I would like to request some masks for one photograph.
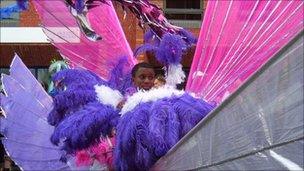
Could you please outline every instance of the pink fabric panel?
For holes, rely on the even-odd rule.
[[[226,97],[232,93],[246,80],[283,47],[298,33],[303,29],[303,1],[208,1],[208,3],[199,38],[188,80],[186,90],[192,92],[208,101],[214,101],[219,102],[223,101]]]
[[[64,1],[58,0],[51,1],[47,0],[34,0],[35,6],[41,18],[45,33],[52,42],[59,50],[62,55],[69,61],[71,66],[85,68],[92,71],[107,80],[109,73],[120,57],[127,56],[129,62],[129,66],[126,70],[130,69],[137,61],[133,58],[133,54],[127,41],[120,24],[113,6],[111,2],[106,2],[109,4],[103,4],[90,10],[87,15],[92,28],[104,39],[94,42],[87,39],[78,26],[74,17],[70,13],[65,5]]]

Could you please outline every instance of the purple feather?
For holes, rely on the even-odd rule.
[[[97,143],[102,135],[104,136],[110,134],[113,127],[115,127],[117,122],[110,121],[112,120],[116,120],[120,117],[117,111],[112,107],[101,104],[97,102],[93,102],[88,104],[84,107],[76,112],[72,115],[64,119],[55,129],[51,139],[52,142],[57,145],[63,141],[63,149],[69,153],[72,153],[78,150],[84,149],[95,143]]]
[[[158,46],[160,42],[160,40],[156,34],[154,33],[152,29],[149,29],[144,35],[144,44],[148,44],[146,43],[152,44]]]
[[[77,11],[77,12],[81,13],[84,9],[85,5],[84,0],[75,0],[75,8]]]
[[[23,10],[27,10],[28,8],[28,0],[17,0],[17,4],[19,8],[19,9]]]
[[[85,89],[80,89],[76,90],[69,90],[62,92],[58,94],[54,97],[53,102],[54,106],[52,110],[49,114],[48,117],[48,121],[51,125],[55,126],[63,119],[71,113],[75,112],[76,111],[81,107],[86,104],[90,102],[96,101],[96,94],[94,90],[92,88],[91,90]]]
[[[53,81],[58,83],[60,82],[69,89],[73,89],[74,87],[78,87],[78,85],[82,85],[84,84],[89,86],[93,86],[97,84],[100,84],[107,85],[107,82],[103,80],[95,74],[92,72],[87,70],[81,69],[65,69],[53,75],[52,79]]]
[[[145,52],[150,52],[148,51],[154,52],[158,50],[158,47],[154,45],[150,44],[144,44],[144,45],[137,47],[134,52],[134,56],[136,57]]]
[[[167,33],[168,34],[165,34],[161,40],[159,45],[157,44],[150,44],[148,43],[141,46],[136,49],[134,53],[134,56],[138,56],[140,54],[144,52],[150,51],[154,52],[157,60],[161,63],[165,65],[173,64],[177,64],[181,62],[183,54],[187,49],[186,43],[182,38],[181,36]]]
[[[153,105],[151,110],[151,114],[149,122],[149,129],[150,137],[153,137],[152,141],[149,146],[151,152],[152,150],[153,152],[153,158],[156,160],[153,163],[162,156],[167,153],[168,150],[179,141],[179,121],[176,113],[172,107],[170,101],[167,100],[169,99],[161,99],[163,100],[156,101]]]
[[[76,111],[81,107],[87,104],[87,103],[96,101],[96,95],[94,85],[100,84],[105,85],[109,84],[98,77],[98,76],[91,72],[86,70],[80,69],[66,69],[57,73],[53,76],[53,80],[57,85],[55,88],[57,93],[54,97],[53,109],[48,116],[48,122],[52,125],[57,125],[63,119],[67,116]]]
[[[187,133],[203,118],[216,106],[211,104],[210,104],[201,99],[196,99],[191,96],[187,94],[184,95],[180,97],[181,98],[176,99],[175,103],[173,103],[173,107],[176,112],[178,115],[181,125],[180,130],[181,128],[181,135],[180,133],[181,138]]]
[[[130,70],[125,71],[127,70],[124,68],[132,68],[128,65],[130,65],[128,62],[128,57],[125,56],[120,59],[112,70],[110,74],[110,77],[108,82],[110,87],[113,89],[117,89],[118,90],[123,94],[124,94],[126,89],[132,85],[131,73]]]
[[[197,39],[192,33],[185,29],[181,29],[180,31],[179,29],[179,34],[181,37],[182,35],[183,41],[184,39],[187,44],[187,46],[192,46],[190,45],[195,44],[197,43]]]
[[[158,159],[164,155],[192,128],[215,107],[200,99],[196,99],[186,93],[183,96],[166,98],[153,102],[149,102],[140,104],[131,111],[123,115],[117,128],[117,144],[114,157],[115,165],[117,170],[148,170]]]
[[[101,79],[96,75],[89,71],[81,69],[67,69],[57,73],[52,77],[57,86],[58,92],[54,99],[54,107],[48,117],[48,122],[56,127],[51,138],[52,143],[61,146],[63,150],[67,152],[68,154],[86,148],[99,141],[100,136],[110,134],[112,128],[116,126],[119,121],[120,116],[118,115],[118,111],[111,106],[104,105],[98,102],[96,98],[95,85],[110,85],[109,83]],[[116,71],[113,71],[113,74],[119,74],[124,62],[121,62]],[[117,84],[112,86],[118,86]]]
[[[156,56],[157,60],[163,64],[177,64],[181,62],[183,54],[187,47],[181,36],[169,34],[165,34],[163,37],[158,49],[156,53]]]
[[[117,136],[116,147],[114,153],[114,159],[116,170],[145,170],[151,163],[147,165],[141,165],[151,161],[150,154],[146,149],[148,148],[143,144],[148,144],[147,137],[143,137],[148,135],[148,129],[147,125],[148,125],[149,112],[148,112],[151,105],[149,103],[145,103],[136,108],[131,112],[125,114],[121,119],[117,127]],[[147,162],[141,162],[145,160]]]

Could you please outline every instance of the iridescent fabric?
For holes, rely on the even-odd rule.
[[[247,79],[277,52],[282,48],[298,33],[303,29],[303,1],[208,1],[208,3],[204,18],[191,69],[187,84],[186,90],[194,93],[198,96],[210,101],[222,102],[228,96],[232,93]]]
[[[109,79],[109,73],[115,66],[121,57],[127,57],[128,63],[125,68],[125,72],[129,71],[136,62],[137,61],[133,58],[133,54],[124,34],[119,22],[115,11],[111,2],[110,1],[105,4],[101,4],[89,10],[86,14],[89,24],[96,33],[103,38],[100,40],[92,41],[84,34],[76,19],[78,17],[82,17],[83,21],[85,16],[80,16],[74,17],[67,7],[64,1],[56,0],[51,2],[48,0],[35,0],[33,1],[42,21],[43,28],[45,33],[51,41],[59,50],[63,57],[67,59],[72,67],[79,67],[87,69],[95,73],[106,80]]]

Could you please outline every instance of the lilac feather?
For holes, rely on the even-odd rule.
[[[157,60],[161,63],[165,65],[174,64],[178,64],[181,62],[183,54],[184,54],[187,49],[186,43],[181,36],[167,33],[162,38],[159,44],[150,44],[148,43],[141,46],[136,49],[133,56],[137,56],[142,53],[147,51],[154,52]]]
[[[158,50],[158,47],[152,44],[146,44],[142,45],[136,48],[134,52],[134,56],[137,57],[141,54],[145,52],[154,52]]]
[[[68,89],[70,88],[72,89],[78,87],[78,85],[82,85],[84,84],[89,86],[93,86],[97,84],[100,84],[107,85],[107,82],[103,80],[94,73],[88,70],[80,69],[66,69],[64,70],[59,72],[53,75],[52,80],[54,82],[62,82]]]
[[[108,83],[109,83],[109,87],[119,90],[122,94],[124,94],[126,89],[131,86],[132,86],[131,72],[129,69],[128,57],[127,56],[123,56],[117,63],[113,69],[111,70],[110,77]],[[127,71],[126,69],[127,67]]]
[[[164,155],[192,128],[215,107],[200,99],[196,99],[186,93],[183,96],[166,98],[153,102],[149,102],[140,104],[131,111],[123,115],[117,127],[117,144],[114,157],[115,165],[117,170],[148,170],[158,159]]]
[[[119,117],[118,111],[116,111],[113,107],[104,105],[97,102],[93,102],[88,104],[84,107],[68,117],[63,120],[55,129],[53,134],[51,138],[52,143],[59,145],[63,140],[63,149],[68,153],[72,153],[78,150],[84,149],[95,143],[97,143],[102,135],[104,136],[110,134],[113,127],[115,127],[117,122],[113,122],[113,120],[117,120]]]
[[[96,101],[96,94],[94,90],[82,89],[78,89],[80,90],[68,90],[60,93],[55,96],[53,100],[53,106],[54,106],[52,110],[49,114],[48,116],[48,120],[49,124],[56,126],[64,117],[76,111],[82,106],[87,104],[90,102]]]
[[[181,130],[180,138],[184,136],[187,133],[203,118],[216,106],[214,104],[210,104],[201,99],[197,99],[187,94],[185,94],[179,98],[173,103],[173,107],[176,112],[178,115],[180,122],[181,123],[182,123],[180,128]]]
[[[154,33],[152,29],[149,29],[144,35],[144,41],[145,45],[147,43],[152,44],[158,46],[160,42],[160,40],[156,34]]]
[[[186,51],[186,44],[184,40],[183,40],[181,36],[169,34],[165,34],[163,37],[158,49],[156,52],[156,56],[157,60],[163,64],[177,64],[181,62],[184,51]]]
[[[195,44],[197,43],[197,39],[192,33],[185,29],[181,29],[180,31],[179,29],[179,34],[187,44],[187,46],[192,46],[190,45]]]
[[[85,5],[84,0],[76,0],[75,3],[75,8],[77,11],[77,12],[81,13],[84,9]]]
[[[28,0],[17,0],[17,4],[19,8],[19,9],[23,10],[27,10],[28,8]]]
[[[59,124],[60,121],[70,114],[76,111],[81,107],[87,103],[96,101],[96,95],[95,90],[93,86],[99,84],[105,85],[109,84],[98,77],[98,76],[91,72],[87,70],[79,69],[65,69],[53,75],[53,82],[54,82],[60,85],[60,87],[55,87],[56,93],[53,100],[53,107],[52,111],[48,114],[48,121],[50,124],[55,126]]]

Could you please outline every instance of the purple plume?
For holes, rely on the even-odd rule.
[[[179,34],[187,44],[188,47],[192,45],[192,44],[196,44],[197,43],[197,39],[192,33],[185,29],[181,29],[180,31],[179,29]]]
[[[163,64],[176,64],[180,63],[182,59],[183,53],[186,49],[187,48],[185,43],[181,37],[181,36],[169,34],[165,34],[163,37],[158,49],[156,52],[156,56],[157,60]]]
[[[115,150],[114,157],[115,165],[117,170],[148,170],[157,160],[168,152],[181,138],[203,118],[215,107],[200,99],[196,99],[186,93],[183,96],[166,98],[153,102],[149,102],[140,104],[131,111],[123,115],[117,127],[117,144]]]
[[[126,70],[126,68],[132,68],[128,65],[130,65],[128,62],[128,57],[126,56],[124,56],[116,63],[111,71],[110,76],[108,83],[110,88],[115,89],[119,90],[122,94],[124,94],[126,89],[131,86],[132,86],[131,72],[130,70]]]
[[[107,82],[103,80],[94,73],[88,70],[80,69],[65,69],[53,75],[52,80],[54,82],[61,83],[69,89],[73,89],[77,87],[79,86],[77,85],[82,85],[84,84],[89,86],[93,86],[97,84],[100,84],[107,85]]]
[[[197,99],[187,94],[186,94],[176,99],[175,103],[172,105],[174,109],[178,115],[181,125],[180,130],[181,128],[180,136],[182,137],[187,133],[203,118],[216,106],[214,104],[210,104],[201,99]]]
[[[136,57],[145,52],[154,52],[158,50],[158,47],[154,45],[150,44],[146,44],[142,45],[136,48],[134,52],[134,56]]]
[[[85,89],[79,89],[77,90],[70,90],[64,91],[56,95],[53,99],[53,106],[54,106],[52,110],[49,114],[48,117],[48,121],[50,125],[56,126],[63,119],[70,114],[76,111],[81,107],[84,105],[89,104],[87,103],[96,101],[96,94],[94,90],[92,88],[91,90]]]
[[[116,147],[114,153],[114,159],[116,170],[145,170],[152,164],[151,161],[150,153],[147,149],[147,145],[149,141],[148,136],[149,136],[148,127],[147,127],[149,120],[149,109],[152,104],[146,103],[136,108],[132,111],[123,115],[117,127],[117,136]]]
[[[75,0],[75,8],[80,14],[84,9],[85,5],[84,0]]]
[[[53,81],[55,82],[57,93],[54,97],[54,106],[48,117],[48,122],[52,125],[56,126],[50,141],[56,145],[60,145],[63,150],[69,154],[82,149],[86,148],[99,141],[100,137],[110,134],[112,128],[116,126],[120,119],[119,112],[111,106],[105,105],[98,102],[96,98],[95,85],[103,85],[110,86],[111,84],[103,80],[93,73],[87,70],[79,69],[67,69],[56,73],[53,77]],[[112,74],[117,74],[121,76],[120,69],[122,69],[124,62],[120,62],[116,70],[114,70]],[[113,87],[117,87],[121,82],[115,82],[116,77],[112,83],[118,83],[116,84],[112,84]]]
[[[109,84],[98,77],[98,76],[91,72],[86,70],[80,69],[66,69],[56,73],[53,77],[53,82],[55,82],[55,87],[56,93],[53,99],[53,107],[52,111],[48,114],[48,121],[50,124],[55,126],[59,124],[59,122],[67,116],[76,111],[81,107],[87,104],[87,103],[96,101],[96,95],[94,85],[100,84],[105,85]]]
[[[145,44],[149,43],[150,44],[156,45],[158,46],[160,42],[160,40],[158,36],[154,33],[152,29],[149,29],[144,35],[144,42]]]
[[[120,117],[117,110],[116,112],[113,107],[104,105],[97,102],[93,102],[88,104],[84,107],[66,118],[56,127],[53,134],[51,138],[52,143],[58,145],[63,142],[63,149],[69,153],[73,153],[77,150],[81,150],[82,149],[87,148],[91,145],[98,142],[102,134],[104,136],[110,134],[113,127],[115,127],[117,123],[117,119]]]
[[[161,63],[165,65],[173,64],[177,64],[181,62],[183,54],[187,49],[186,43],[182,38],[181,36],[167,33],[163,37],[160,42],[160,44],[150,44],[148,43],[141,46],[136,49],[133,56],[137,56],[142,53],[147,51],[154,52],[157,60]]]
[[[19,8],[19,9],[23,10],[27,10],[28,8],[28,0],[17,0],[17,4]]]

